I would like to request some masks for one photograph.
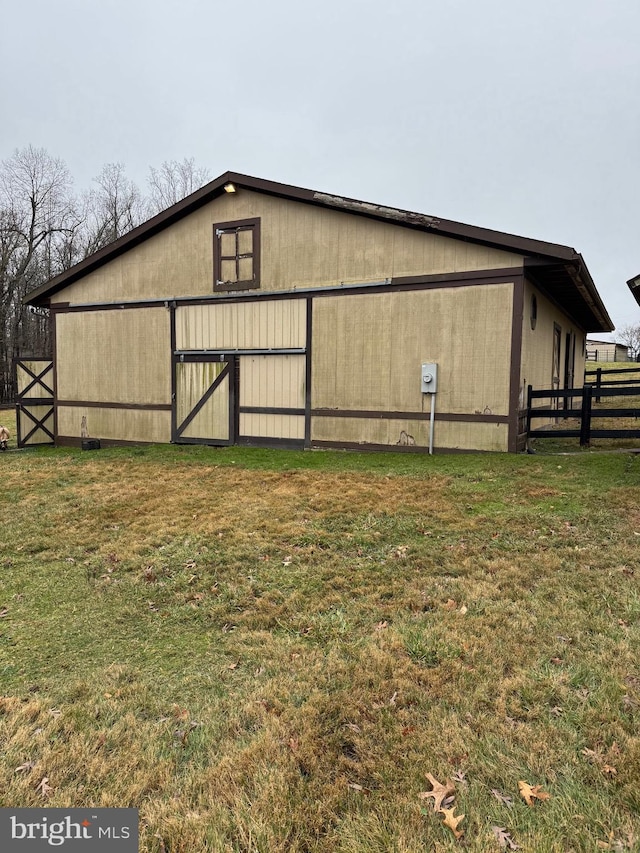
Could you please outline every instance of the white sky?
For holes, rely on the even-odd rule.
[[[106,163],[124,162],[128,176],[144,188],[149,167],[191,156],[214,177],[227,170],[385,204],[571,246],[583,254],[615,325],[640,322],[640,311],[625,283],[640,271],[640,2],[636,0],[355,0],[224,0],[30,0],[24,3],[1,0],[0,13],[0,161],[29,143],[65,160],[80,190],[87,188]]]

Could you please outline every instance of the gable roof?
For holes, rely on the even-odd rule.
[[[46,306],[57,292],[148,239],[223,194],[225,185],[231,183],[241,188],[298,202],[342,211],[448,237],[525,255],[527,272],[539,287],[560,304],[586,329],[593,331],[610,331],[614,328],[581,255],[572,248],[413,212],[283,184],[228,171],[195,192],[150,219],[120,238],[29,293],[24,300],[25,304]]]

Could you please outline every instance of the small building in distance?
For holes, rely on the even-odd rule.
[[[602,362],[627,362],[632,360],[630,355],[629,348],[626,344],[616,342],[599,340],[589,337],[588,336],[586,345],[587,349],[586,357],[587,361]]]
[[[610,332],[614,328],[582,256],[572,248],[399,209],[228,172],[28,295],[26,303],[51,309],[54,334],[52,415],[46,426],[58,444],[77,444],[89,435],[106,443],[157,442],[426,451],[430,443],[431,406],[434,401],[433,443],[435,450],[517,451],[525,446],[526,387],[558,389],[582,384],[588,332]]]

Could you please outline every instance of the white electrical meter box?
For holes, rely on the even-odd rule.
[[[437,390],[437,371],[438,365],[435,363],[423,363],[421,367],[421,389],[422,393],[435,393]]]

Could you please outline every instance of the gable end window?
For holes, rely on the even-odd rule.
[[[260,288],[260,218],[230,222],[214,224],[213,246],[214,264],[214,291],[230,291]]]

